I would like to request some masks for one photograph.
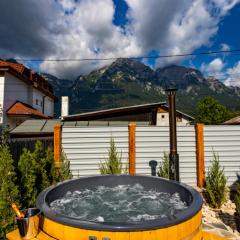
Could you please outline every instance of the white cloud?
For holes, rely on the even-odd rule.
[[[208,75],[209,76],[216,76],[217,79],[218,77],[218,76],[222,75],[222,71],[224,67],[224,65],[223,61],[219,58],[216,58],[209,63],[210,64],[203,63],[201,66],[201,71]]]
[[[63,9],[63,10],[68,11],[74,10],[76,5],[76,4],[75,0],[57,0],[59,4],[60,4]]]
[[[175,54],[192,52],[202,46],[210,46],[212,37],[217,33],[219,23],[222,19],[240,0],[171,0],[171,5],[169,0],[125,0],[129,7],[127,14],[128,22],[124,30],[113,24],[115,7],[112,0],[57,0],[53,1],[45,0],[22,0],[19,6],[8,0],[0,0],[0,45],[1,57],[29,57],[49,59],[62,58],[100,58],[125,57],[145,55],[153,49],[163,54]],[[48,72],[60,77],[75,77],[112,62],[108,61],[95,62],[91,61],[69,62],[50,62],[44,61],[40,66],[42,71]],[[172,58],[168,59],[161,59],[157,62],[157,66],[175,63],[181,58]],[[220,67],[221,63],[216,61],[213,65]]]
[[[221,46],[221,51],[227,51],[231,50],[230,46],[228,44],[224,43],[222,43]]]
[[[214,6],[216,6],[218,10],[218,14],[223,15],[224,15],[232,8],[238,3],[239,3],[239,0],[212,0],[212,3],[216,5]]]
[[[142,48],[145,53],[152,48],[159,50],[161,54],[178,54],[191,52],[202,46],[210,46],[212,37],[218,32],[218,25],[223,16],[225,16],[232,7],[236,5],[238,1],[227,1],[215,0],[210,1],[196,0],[181,0],[183,1],[172,0],[170,5],[168,0],[161,1],[149,0],[146,5],[144,0],[126,0],[126,1],[130,7],[129,13],[128,14],[131,20],[130,29],[137,38],[138,43]],[[157,63],[158,66],[162,66],[167,64],[176,63],[183,58],[175,57],[177,58],[159,59]]]
[[[226,72],[227,72],[228,76],[226,80],[224,81],[225,85],[230,86],[230,85],[232,86],[236,86],[240,87],[240,61],[238,61],[232,68],[228,68]]]
[[[50,55],[49,58],[69,58],[73,59],[92,58],[100,58],[123,57],[138,55],[142,53],[140,48],[136,44],[135,37],[131,35],[125,35],[120,27],[115,26],[112,22],[114,14],[114,6],[112,0],[102,0],[100,1],[88,0],[77,3],[76,8],[73,14],[68,16],[65,23],[66,26],[69,30],[67,34],[55,36],[55,40],[58,44],[57,46],[58,50],[57,54]],[[44,71],[51,72],[62,77],[67,76],[73,77],[77,74],[85,74],[92,70],[110,63],[112,61],[99,61],[95,62],[87,61],[82,62],[43,62],[40,68]]]

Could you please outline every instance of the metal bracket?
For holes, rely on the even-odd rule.
[[[92,240],[97,240],[97,237],[95,236],[89,236],[89,238],[87,239]]]

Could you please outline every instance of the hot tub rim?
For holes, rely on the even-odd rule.
[[[66,225],[71,227],[89,230],[103,231],[116,232],[127,232],[144,231],[160,229],[180,224],[190,219],[199,213],[201,210],[203,202],[202,198],[199,192],[193,188],[188,185],[171,180],[166,179],[157,177],[138,175],[133,176],[122,174],[118,174],[114,175],[105,175],[85,177],[79,178],[82,179],[108,177],[118,176],[119,177],[123,177],[125,176],[132,177],[151,178],[155,180],[170,182],[172,184],[178,185],[184,188],[191,194],[192,198],[192,202],[189,207],[176,214],[176,219],[172,220],[165,218],[154,220],[143,221],[136,224],[126,223],[128,224],[118,223],[115,225],[104,222],[97,222],[83,221],[76,218],[72,218],[55,212],[49,206],[46,202],[46,197],[48,193],[56,187],[60,186],[64,184],[68,184],[73,181],[80,180],[78,179],[73,179],[64,181],[54,186],[49,187],[43,191],[38,195],[36,204],[46,218],[51,220],[57,223]]]

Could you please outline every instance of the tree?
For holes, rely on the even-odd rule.
[[[165,151],[164,154],[162,158],[162,162],[160,164],[157,174],[160,177],[169,179],[169,157],[167,153]]]
[[[0,147],[0,202],[0,239],[5,239],[5,233],[12,229],[14,225],[15,216],[13,211],[10,204],[14,202],[18,204],[18,199],[19,195],[18,188],[16,184],[16,177],[15,170],[13,164],[13,160],[8,147],[7,145],[1,144]]]
[[[20,157],[18,164],[18,169],[20,173],[20,191],[21,193],[23,206],[27,208],[35,205],[37,195],[44,189],[57,182],[72,178],[72,176],[69,167],[69,163],[66,159],[62,159],[61,166],[56,169],[54,163],[53,151],[52,147],[48,147],[46,151],[44,151],[43,145],[41,141],[37,141],[35,145],[33,153],[26,149],[24,149],[23,153]]]
[[[208,172],[206,179],[206,192],[205,196],[207,201],[211,207],[216,208],[220,208],[221,206],[226,200],[227,193],[228,189],[226,183],[227,185],[227,180],[224,174],[224,169],[220,167],[219,156],[214,151],[213,153],[213,158],[211,162],[211,165]]]
[[[199,122],[210,125],[211,124],[220,124],[224,122],[233,116],[232,112],[222,105],[212,97],[208,96],[198,102],[197,107],[197,122]]]
[[[18,164],[18,169],[20,173],[20,186],[21,200],[24,207],[34,207],[35,205],[35,201],[38,193],[38,189],[36,188],[37,184],[37,180],[38,170],[39,165],[35,158],[34,158],[32,153],[28,150],[24,149],[23,153],[20,157]]]
[[[128,172],[126,166],[124,169],[122,162],[122,158],[121,154],[119,157],[119,154],[115,145],[114,139],[112,138],[111,137],[110,143],[110,147],[108,151],[108,159],[104,162],[99,164],[101,165],[99,167],[101,175],[102,174],[119,174]]]
[[[72,174],[70,168],[70,163],[67,159],[64,153],[62,153],[60,165],[61,166],[57,167],[54,164],[54,157],[53,152],[51,148],[48,148],[46,154],[46,160],[47,158],[49,162],[52,163],[51,172],[52,179],[52,183],[55,184],[58,182],[59,182],[70,179],[72,178]]]

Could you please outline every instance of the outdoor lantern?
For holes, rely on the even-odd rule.
[[[169,124],[170,144],[169,163],[169,177],[172,181],[173,180],[179,181],[179,156],[177,153],[177,141],[176,122],[176,93],[177,89],[175,88],[169,88],[167,89],[166,90],[166,94],[168,95],[169,109]]]

